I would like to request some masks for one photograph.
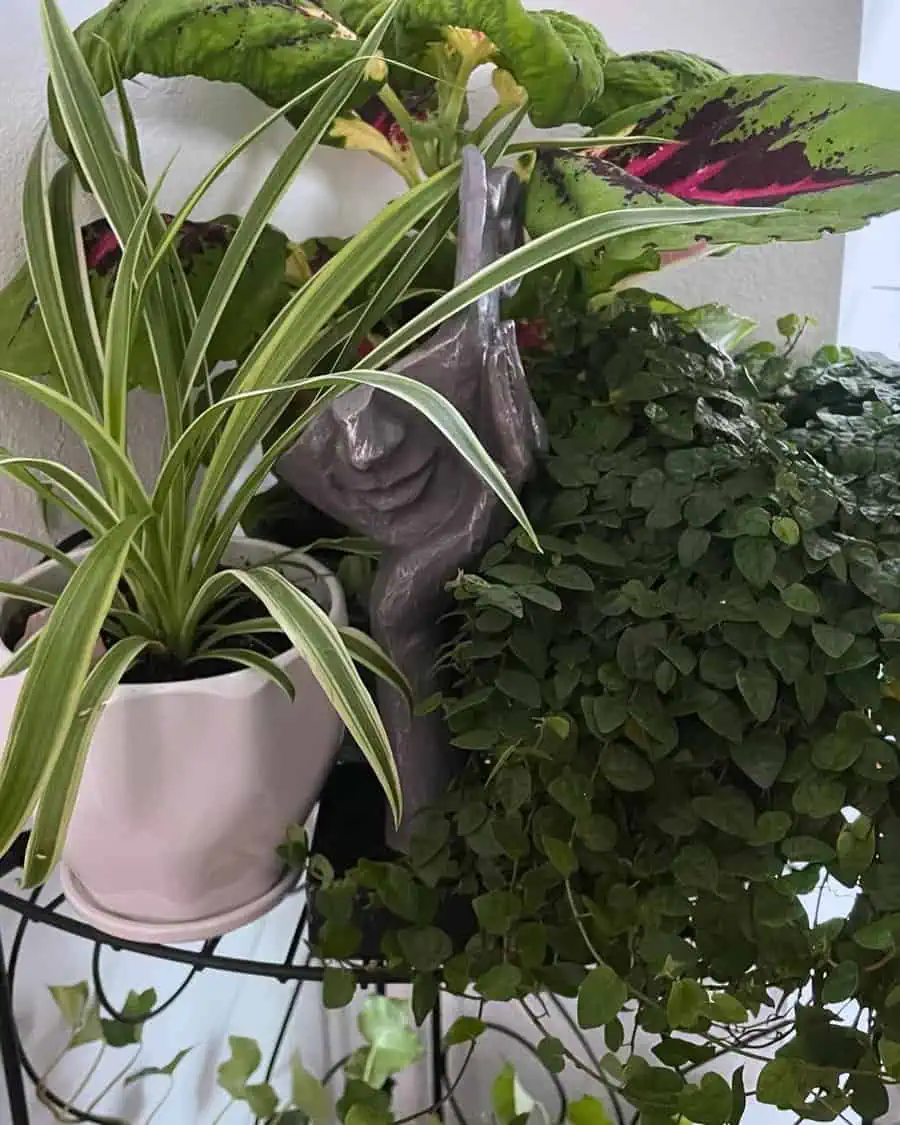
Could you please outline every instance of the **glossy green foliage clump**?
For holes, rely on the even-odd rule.
[[[384,938],[388,960],[417,969],[423,997],[441,971],[449,987],[503,1000],[543,990],[577,997],[581,1027],[604,1027],[609,1050],[618,1051],[634,1018],[653,1043],[653,1065],[632,1059],[616,1080],[622,1095],[654,1125],[677,1114],[714,1125],[752,1120],[740,1065],[760,1053],[738,1025],[758,1016],[778,1053],[755,1084],[757,1100],[828,1122],[849,1107],[874,1118],[887,1110],[886,1088],[900,1072],[900,817],[897,804],[898,634],[881,616],[899,606],[900,506],[895,498],[898,410],[889,364],[829,351],[795,373],[775,349],[755,347],[737,362],[679,321],[638,303],[585,322],[553,324],[552,347],[532,358],[528,373],[551,432],[551,454],[526,500],[546,553],[537,555],[517,532],[490,550],[479,571],[455,583],[462,628],[445,657],[456,678],[442,705],[456,746],[469,758],[457,787],[424,822],[409,864],[367,864],[324,896],[330,910],[361,889],[402,921]],[[824,878],[860,892],[847,919],[819,919],[815,895]],[[442,910],[454,896],[473,902],[472,937],[462,947],[441,925]],[[732,1080],[694,1077],[691,1068],[720,1055],[734,1063]],[[828,1006],[854,1000],[866,1014],[856,1027],[845,1026]],[[324,947],[349,935],[339,909],[324,932]]]

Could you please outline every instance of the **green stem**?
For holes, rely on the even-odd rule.
[[[210,1125],[218,1125],[222,1121],[226,1114],[232,1107],[235,1103],[235,1099],[232,1098],[223,1108]]]
[[[87,1112],[91,1113],[96,1107],[128,1073],[137,1061],[141,1054],[143,1048],[139,1047],[137,1051],[120,1071],[116,1073],[110,1081],[90,1104],[87,1108]]]
[[[67,1099],[67,1108],[74,1108],[75,1104],[90,1082],[97,1070],[104,1056],[106,1049],[106,1044],[103,1044],[81,1082],[70,1098]]]
[[[152,1111],[146,1120],[145,1125],[150,1125],[160,1111],[169,1099],[174,1086],[174,1079],[170,1076],[166,1090],[164,1094]]]
[[[384,106],[394,118],[406,136],[420,166],[425,174],[429,176],[437,172],[440,168],[432,165],[429,154],[425,148],[419,145],[415,137],[416,122],[392,87],[386,84],[379,90],[379,98]]]
[[[481,122],[469,136],[469,143],[478,146],[488,137],[495,127],[511,115],[518,107],[505,105],[501,103],[489,111]]]

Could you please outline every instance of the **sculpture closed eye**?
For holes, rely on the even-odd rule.
[[[442,640],[436,626],[447,606],[446,584],[472,562],[509,527],[506,510],[440,434],[419,412],[385,393],[360,386],[339,396],[277,464],[278,475],[309,502],[384,548],[370,602],[371,630],[423,698],[434,691],[434,655]],[[526,482],[543,441],[543,427],[522,370],[513,324],[500,319],[500,292],[494,292],[473,305],[392,369],[437,389],[462,413],[517,490]],[[519,180],[509,170],[488,170],[477,148],[464,150],[457,260],[458,283],[518,244],[521,232],[518,217]],[[413,717],[395,690],[379,688],[379,706],[396,756],[404,802],[404,820],[396,843],[406,843],[414,815],[443,793],[457,763],[439,716]]]

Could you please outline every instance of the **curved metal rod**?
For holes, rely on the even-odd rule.
[[[108,999],[102,981],[100,971],[100,955],[103,948],[103,942],[95,942],[91,966],[92,982],[99,1004],[112,1019],[127,1025],[142,1025],[165,1011],[183,994],[194,978],[203,969],[199,966],[192,966],[185,979],[171,996],[159,1004],[148,1013],[137,1016],[128,1015],[115,1007]],[[212,953],[220,939],[216,938],[205,942],[200,952],[207,955]]]
[[[25,1050],[15,1025],[11,1030],[15,1041],[21,1066],[41,1097],[58,1109],[66,1112],[77,1121],[89,1125],[128,1125],[123,1119],[101,1115],[78,1109],[53,1091],[41,1077]],[[10,956],[7,971],[10,999],[14,1000],[16,970],[26,930],[32,920],[27,914],[23,913],[17,926],[10,952]],[[48,906],[41,909],[51,914],[63,900],[61,895]],[[37,905],[42,888],[37,888],[29,897],[29,904]]]
[[[63,915],[50,912],[5,890],[0,890],[0,906],[5,906],[30,921],[42,922],[58,930],[94,943],[99,942],[112,948],[141,954],[154,958],[219,971],[251,976],[261,976],[285,982],[296,981],[323,982],[325,965],[292,965],[205,954],[201,951],[185,950],[170,946],[139,942],[107,935],[80,921]],[[367,986],[379,984],[409,984],[409,976],[370,965],[351,967],[358,985]]]

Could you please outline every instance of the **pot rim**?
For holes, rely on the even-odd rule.
[[[261,682],[269,682],[263,673],[253,668],[244,668],[214,676],[195,679],[154,683],[119,683],[108,702],[179,692],[213,693],[216,685],[225,684],[237,694],[251,691]],[[342,585],[336,575],[322,562],[301,549],[291,550],[271,541],[237,535],[230,540],[229,547],[259,549],[281,555],[279,563],[302,564],[316,575],[330,595],[329,618],[337,627],[347,623],[346,601]],[[14,579],[18,582],[34,584],[35,579],[48,572],[60,569],[60,564],[51,559],[38,564]],[[295,660],[303,658],[296,648],[292,647],[272,659],[277,666],[283,669]],[[0,665],[13,656],[0,635]],[[70,557],[77,560],[83,558],[91,548],[87,545],[70,551]],[[9,595],[0,595],[0,613],[7,604],[24,601]],[[22,680],[27,674],[28,669],[7,679],[11,684]]]

